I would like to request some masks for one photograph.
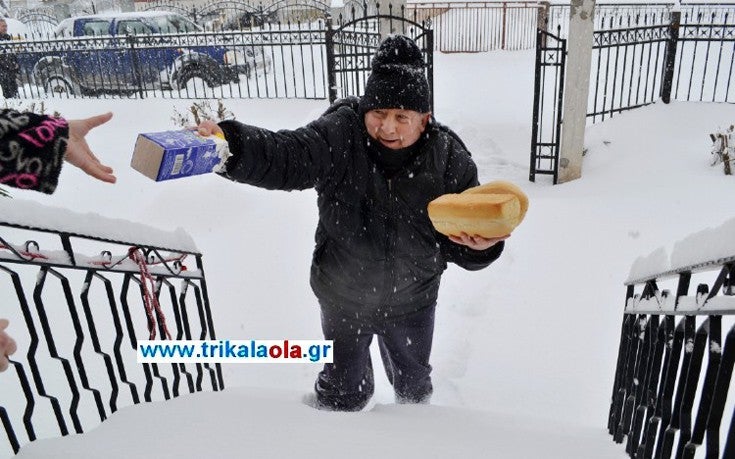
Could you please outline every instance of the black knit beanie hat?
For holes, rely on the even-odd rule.
[[[372,61],[372,71],[369,77],[365,88],[365,92],[360,101],[360,109],[361,113],[380,108],[385,109],[396,108],[416,111],[422,113],[427,113],[431,111],[429,86],[424,71],[424,64],[422,52],[413,40],[403,35],[390,35],[382,42]]]

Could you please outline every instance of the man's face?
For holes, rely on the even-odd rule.
[[[420,137],[424,131],[430,117],[430,113],[423,114],[412,110],[394,109],[375,109],[367,112],[364,117],[365,124],[370,137],[378,141],[383,145],[391,149],[399,149],[408,147],[414,144]]]
[[[0,20],[0,34],[4,34],[7,33],[7,22],[3,20]]]

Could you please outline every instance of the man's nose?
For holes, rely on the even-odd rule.
[[[391,133],[395,132],[396,124],[394,120],[390,118],[386,118],[383,122],[381,128],[385,133]]]

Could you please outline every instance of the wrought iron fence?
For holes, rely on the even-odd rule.
[[[546,8],[543,2],[454,2],[410,3],[405,6],[415,21],[430,21],[435,37],[435,50],[443,52],[481,52],[499,49],[515,50],[533,48],[535,41],[535,31],[539,22],[539,16],[545,14]]]
[[[151,35],[97,36],[26,41],[0,42],[0,52],[16,54],[20,64],[20,98],[54,97],[126,97],[201,98],[327,98],[324,22],[268,25],[261,31],[233,31]]]
[[[671,28],[668,24],[657,26],[645,26],[599,31],[595,32],[592,56],[592,77],[590,81],[590,97],[587,113],[592,122],[603,121],[617,113],[652,103],[660,97],[667,46],[671,41]]]
[[[712,22],[718,19],[717,15],[691,17],[684,14],[684,21],[702,20],[701,23],[681,22],[681,13],[673,12],[670,23],[665,25],[651,25],[631,23],[632,27],[613,28],[595,31],[587,115],[588,122],[595,123],[611,117],[618,113],[647,105],[660,99],[667,103],[671,100],[735,103],[735,24]],[[556,96],[541,97],[535,100],[533,122],[530,181],[534,181],[537,173],[552,174],[556,184],[556,171],[561,135],[552,136],[549,130],[543,131],[542,126],[551,126],[563,117],[562,94],[564,87],[556,80],[538,76],[543,75],[549,65],[546,41],[553,38],[554,47],[566,44],[553,34],[542,34],[541,53],[537,48],[536,67],[537,78],[535,94],[543,94],[554,89]],[[565,54],[566,50],[553,48],[554,52]],[[721,19],[729,21],[731,17],[726,13]],[[549,167],[540,167],[544,160]]]
[[[433,108],[433,32],[426,23],[418,23],[404,16],[394,16],[391,8],[388,15],[370,14],[368,9],[362,10],[362,16],[353,8],[351,16],[344,17],[340,15],[335,25],[328,19],[326,31],[326,41],[330,96],[330,102],[349,95],[362,95],[370,73],[372,58],[377,50],[381,39],[380,21],[386,22],[385,27],[412,38],[423,52],[425,70],[431,95],[431,104]]]
[[[352,10],[350,15],[304,23],[269,23],[251,30],[112,36],[58,37],[42,40],[0,42],[0,52],[16,55],[20,64],[19,81],[19,97],[28,98],[60,97],[133,98],[280,98],[333,99],[350,95],[361,95],[370,69],[370,61],[381,39],[381,27],[412,37],[424,51],[427,77],[433,88],[433,36],[428,24],[417,22],[405,16],[407,9],[395,14],[389,4],[387,14],[370,14],[370,9]]]
[[[594,30],[616,29],[638,25],[645,26],[666,25],[670,23],[672,12],[677,11],[674,2],[652,3],[596,3],[594,15]],[[714,17],[714,23],[723,24],[735,24],[735,3],[721,3],[717,2],[707,3],[690,3],[682,2],[677,9],[681,14],[690,18],[694,22],[701,22],[707,18]],[[559,36],[566,37],[568,33],[570,5],[560,4],[553,4],[548,6],[547,20],[539,26],[550,31],[558,32]]]
[[[11,331],[20,348],[11,361],[11,367],[0,379],[0,418],[8,442],[0,441],[0,457],[11,455],[28,442],[45,437],[81,433],[97,425],[123,406],[164,399],[209,389],[216,391],[225,388],[220,364],[136,364],[135,350],[139,339],[149,340],[156,332],[163,337],[167,326],[173,339],[214,340],[215,333],[201,255],[186,234],[164,232],[140,225],[46,207],[34,203],[5,199],[9,203],[0,203],[0,291],[1,316],[11,320]],[[146,298],[157,298],[161,310],[146,310]],[[37,221],[53,221],[56,227],[41,225]]]
[[[687,100],[735,103],[735,84],[733,77],[735,62],[735,26],[732,22],[735,17],[735,11],[729,17],[727,13],[721,18],[714,15],[708,16],[682,16],[682,23],[677,32],[677,41],[678,53],[673,74],[673,99],[678,100]],[[717,22],[723,18],[725,23]]]
[[[617,443],[626,443],[626,451],[631,458],[694,458],[696,453],[708,458],[735,458],[735,426],[732,400],[726,401],[732,385],[731,377],[735,358],[735,256],[707,263],[686,267],[659,274],[655,273],[627,282],[627,293],[608,426],[609,432]],[[695,292],[689,287],[695,282],[699,282]],[[723,324],[726,331],[725,342],[722,335]],[[666,288],[668,283],[675,293]]]
[[[536,42],[536,60],[534,86],[533,117],[531,147],[531,158],[529,179],[534,182],[536,174],[551,175],[556,185],[558,174],[558,161],[561,130],[564,77],[566,66],[566,40],[538,28]]]
[[[602,121],[616,113],[649,104],[661,98],[666,102],[672,99],[683,101],[735,102],[735,83],[732,76],[735,59],[735,24],[716,23],[717,18],[714,14],[708,17],[696,16],[702,22],[686,23],[694,18],[685,15],[682,22],[680,13],[671,14],[671,24],[652,26],[639,26],[595,32],[593,55],[592,85],[587,117],[593,122]],[[725,14],[722,18],[726,20],[730,17]]]
[[[430,24],[435,32],[434,50],[445,52],[479,52],[500,49],[531,49],[535,43],[535,29],[540,28],[565,38],[568,30],[569,5],[539,1],[492,1],[482,2],[448,1],[406,3],[404,16],[416,22]],[[170,11],[186,16],[209,30],[258,30],[268,24],[308,22],[325,19],[327,14],[348,16],[351,10],[364,11],[364,15],[379,15],[380,3],[376,1],[346,0],[341,8],[333,8],[326,2],[319,0],[281,0],[261,2],[246,0],[213,0],[198,6],[167,0],[160,0],[152,2],[137,2],[136,9],[142,11]],[[654,3],[597,3],[594,18],[596,30],[629,27],[633,24],[661,25],[670,23],[674,2]],[[735,3],[683,3],[679,8],[682,13],[692,18],[708,18],[714,15],[716,23],[735,23]],[[15,10],[14,15],[21,20],[33,22],[44,21],[48,26],[58,20],[39,8]]]

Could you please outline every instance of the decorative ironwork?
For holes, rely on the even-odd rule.
[[[723,346],[722,335],[722,319],[735,317],[735,257],[693,266],[685,267],[627,282],[627,292],[608,428],[615,441],[620,444],[627,438],[626,451],[631,458],[693,458],[698,449],[705,448],[707,458],[730,458],[735,451],[735,420],[731,417],[729,429],[721,432],[725,405],[735,360],[735,324],[729,329]],[[698,283],[695,293],[689,290],[696,277],[704,277],[705,282]],[[669,282],[676,290],[675,296],[661,286]],[[721,438],[725,438],[724,450],[720,444]]]
[[[552,176],[553,183],[556,184],[558,179],[558,166],[561,137],[561,114],[563,99],[565,67],[566,59],[566,40],[538,28],[537,32],[532,129],[529,181],[535,181],[537,174]]]
[[[3,316],[12,319],[14,337],[23,344],[24,351],[13,356],[11,368],[3,377],[0,417],[11,450],[16,453],[24,444],[37,438],[39,427],[43,432],[55,424],[57,436],[83,432],[102,422],[122,406],[163,399],[204,390],[223,390],[224,384],[220,365],[162,364],[136,364],[135,350],[141,332],[148,340],[148,329],[157,329],[163,335],[164,316],[157,314],[149,318],[144,309],[141,268],[129,258],[130,247],[142,251],[147,270],[155,281],[155,293],[164,314],[173,318],[169,323],[175,339],[216,339],[201,256],[186,244],[144,243],[66,232],[3,221],[0,216],[0,301],[3,305]],[[97,251],[98,255],[89,255],[86,250]]]
[[[326,36],[328,55],[329,97],[331,102],[349,95],[362,95],[370,72],[370,64],[373,56],[377,50],[381,39],[380,23],[385,21],[391,30],[405,34],[415,40],[424,53],[426,73],[432,96],[431,104],[433,108],[433,33],[428,25],[415,22],[403,16],[394,15],[392,5],[388,5],[389,14],[367,15],[353,19],[346,19],[340,15],[337,22],[339,27],[332,29],[331,17],[327,24],[327,32]],[[352,15],[356,14],[353,8]],[[365,7],[364,12],[369,10]]]
[[[621,29],[595,32],[593,36],[593,46],[598,49],[608,46],[619,46],[634,45],[646,42],[666,41],[670,38],[669,26],[653,26],[651,27],[639,27],[628,29]]]
[[[85,97],[111,94],[119,97],[222,98],[327,98],[324,23],[306,24],[270,24],[262,30],[225,31],[182,34],[156,34],[116,36],[58,37],[47,40],[0,41],[0,52],[11,52],[19,57],[21,87],[19,97]],[[197,77],[204,83],[193,87],[186,82]],[[196,67],[199,62],[205,62],[205,67]]]
[[[671,22],[666,25],[639,25],[648,21],[646,17],[636,19],[632,27],[618,27],[622,21],[609,21],[604,30],[596,30],[593,35],[593,51],[587,119],[593,123],[604,120],[618,113],[651,104],[660,98],[666,103],[673,99],[690,101],[735,102],[734,74],[735,66],[735,25],[706,22],[719,18],[726,22],[731,19],[727,12],[722,15],[696,15],[705,22],[694,24],[680,24],[681,13],[671,11],[667,16]],[[530,178],[532,182],[539,169],[539,159],[547,159],[549,167],[544,168],[547,174],[552,174],[555,161],[554,152],[559,149],[558,139],[542,140],[539,136],[543,130],[537,126],[543,113],[547,113],[550,120],[562,120],[560,100],[550,97],[542,97],[543,80],[538,80],[541,71],[558,62],[560,54],[554,49],[549,50],[547,44],[550,36],[542,36],[537,45],[536,73],[537,77],[536,97],[540,97],[535,103],[541,104],[534,116],[534,126],[539,132],[533,131]],[[554,131],[545,131],[550,135]]]
[[[25,23],[34,22],[43,22],[52,25],[58,25],[59,21],[56,15],[52,9],[23,9],[19,10],[16,10],[15,18],[21,22]]]

